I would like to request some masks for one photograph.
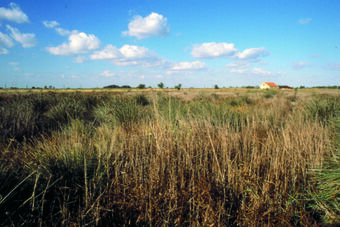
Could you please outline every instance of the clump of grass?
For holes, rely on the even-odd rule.
[[[140,95],[136,95],[135,98],[136,104],[144,106],[146,106],[150,104],[150,102],[146,96],[142,94],[138,94]]]
[[[334,147],[335,152],[331,156],[326,158],[321,168],[312,170],[315,175],[314,178],[318,186],[313,190],[311,194],[313,203],[312,207],[317,211],[320,211],[322,214],[322,218],[325,223],[331,224],[335,224],[340,222],[340,162],[340,118],[336,119],[338,120],[334,120],[336,137]]]
[[[253,104],[254,102],[255,101],[247,96],[240,96],[236,98],[231,98],[228,103],[232,106],[240,106],[245,104],[250,105],[248,104]]]
[[[267,90],[263,95],[264,98],[269,99],[274,97],[274,96],[278,94],[278,91],[274,90]]]
[[[306,103],[304,109],[305,109],[306,119],[315,119],[323,123],[323,124],[327,124],[328,123],[330,119],[334,118],[336,116],[337,112],[340,108],[340,98],[338,97],[327,96],[323,97],[317,96],[317,97],[313,99]]]

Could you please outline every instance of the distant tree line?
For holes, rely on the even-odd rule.
[[[316,86],[312,88],[322,88],[335,89],[340,89],[340,86],[334,85],[332,86]]]
[[[127,85],[120,86],[115,84],[111,84],[113,85],[104,86],[103,88],[107,89],[111,89],[128,88],[132,88],[131,86]],[[148,87],[144,84],[139,84],[139,85],[134,88],[142,89],[146,89],[144,88]],[[159,82],[161,83],[157,84],[157,87],[161,89],[165,88],[165,86],[163,82]],[[179,84],[173,87],[176,89],[179,90],[183,87],[181,86],[183,85]],[[148,88],[152,88],[150,85]]]
[[[127,85],[123,85],[121,86],[113,84],[114,85],[110,85],[103,87],[109,89],[126,88],[131,88],[131,86]]]

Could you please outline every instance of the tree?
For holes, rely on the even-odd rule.
[[[112,89],[119,88],[121,87],[118,85],[113,84],[111,85],[105,86],[104,88]]]
[[[139,84],[137,87],[137,88],[142,89],[144,89],[146,87],[145,84]]]
[[[219,89],[218,85],[216,83],[214,86],[214,89]]]
[[[160,89],[163,89],[164,88],[164,84],[165,83],[161,82],[157,85]]]
[[[174,87],[174,88],[178,90],[180,90],[182,85],[180,84],[179,84]]]

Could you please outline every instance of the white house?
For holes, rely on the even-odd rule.
[[[276,84],[272,82],[265,82],[260,85],[260,89],[269,89],[278,88],[280,87]]]

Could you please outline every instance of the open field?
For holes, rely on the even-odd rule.
[[[111,226],[261,226],[269,225],[294,226],[306,226],[340,222],[339,199],[339,145],[340,94],[338,90],[326,89],[274,90],[265,91],[256,89],[227,88],[223,89],[149,89],[13,90],[1,89],[0,95],[0,226],[84,226],[88,225]]]
[[[201,92],[208,93],[216,93],[225,95],[229,95],[245,93],[263,93],[267,91],[255,88],[221,88],[217,89],[209,88],[183,88],[179,91],[173,88],[166,88],[162,89],[158,88],[144,88],[146,89],[130,88],[127,89],[123,88],[114,89],[96,88],[91,89],[85,88],[83,89],[0,89],[0,94],[5,93],[46,93],[50,92],[63,93],[72,93],[76,92],[87,93],[115,93],[119,94],[122,93],[126,93],[133,92],[131,93],[140,92],[146,93],[159,92],[168,92],[172,93],[177,92],[185,93],[197,94]],[[298,89],[299,93],[304,93],[327,94],[340,94],[340,89],[332,89],[322,88],[324,89],[316,88],[304,88],[302,89]],[[288,92],[293,92],[296,90],[292,90],[282,89],[279,91]]]

